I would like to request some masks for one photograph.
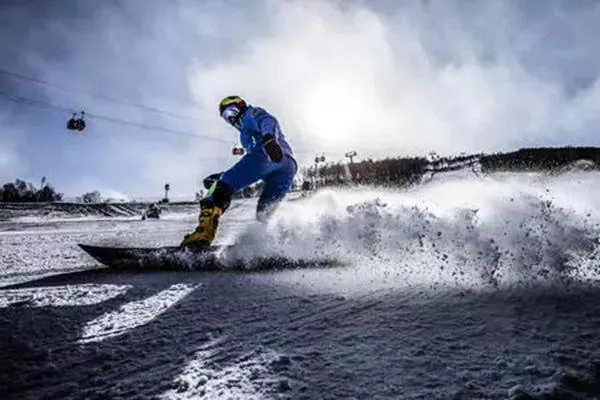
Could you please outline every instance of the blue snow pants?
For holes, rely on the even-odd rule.
[[[223,173],[220,180],[230,186],[235,193],[260,180],[264,181],[264,187],[258,201],[256,212],[256,218],[261,221],[265,221],[275,210],[278,204],[292,188],[293,180],[297,171],[297,165],[295,160],[289,155],[285,155],[283,159],[279,164],[271,161],[266,154],[256,152],[252,152],[245,155],[231,168]]]

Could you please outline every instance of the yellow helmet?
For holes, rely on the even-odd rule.
[[[235,124],[247,109],[247,104],[241,97],[237,96],[230,96],[223,98],[219,104],[219,113],[226,121],[232,125],[236,125]]]
[[[236,105],[240,111],[245,111],[246,107],[247,109],[247,104],[244,99],[238,96],[228,96],[224,98],[223,98],[219,104],[219,114],[223,114],[222,113],[226,107],[233,105]]]

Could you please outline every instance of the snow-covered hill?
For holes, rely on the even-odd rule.
[[[267,226],[253,222],[254,200],[239,201],[224,216],[217,241],[224,243],[240,242],[233,255],[237,258],[274,255],[305,259],[316,254],[344,260],[346,267],[259,272],[119,273],[104,269],[77,248],[76,242],[127,245],[174,245],[195,224],[196,208],[168,214],[160,221],[142,221],[137,218],[43,218],[32,224],[16,221],[0,221],[0,388],[3,398],[136,398],[189,399],[279,398],[536,399],[561,398],[585,399],[600,397],[600,349],[597,332],[600,321],[598,242],[600,235],[600,173],[576,171],[554,176],[535,174],[507,174],[482,177],[456,172],[404,191],[366,189],[321,191],[310,197],[284,203]]]
[[[32,222],[80,218],[132,217],[139,217],[148,207],[152,203],[96,203],[92,204],[76,203],[59,202],[55,203],[0,203],[0,221]],[[165,212],[172,213],[188,212],[192,209],[197,210],[199,204],[192,202],[182,202],[180,203],[174,203],[162,204],[161,207]]]

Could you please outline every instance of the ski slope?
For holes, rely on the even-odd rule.
[[[600,347],[597,337],[600,315],[598,239],[600,235],[600,174],[576,170],[561,175],[511,174],[477,177],[465,171],[436,177],[430,182],[404,191],[375,189],[323,190],[310,197],[284,203],[267,226],[253,222],[254,202],[238,201],[223,219],[217,240],[224,243],[240,242],[231,259],[273,255],[304,259],[316,255],[338,258],[348,264],[341,268],[257,272],[117,273],[103,268],[76,248],[76,243],[132,245],[173,245],[195,224],[195,212],[169,215],[158,221],[143,221],[124,218],[0,221],[0,391],[4,398],[114,398],[207,399],[344,398],[469,399],[592,398],[600,396]]]

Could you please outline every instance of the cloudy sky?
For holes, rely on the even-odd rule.
[[[572,145],[600,145],[600,55],[596,39],[600,37],[600,1],[487,1],[301,0],[209,1],[197,0],[1,0],[0,5],[0,180],[4,182],[19,177],[38,183],[42,175],[69,197],[96,189],[108,195],[119,192],[133,197],[160,196],[164,182],[170,182],[175,196],[192,196],[203,176],[224,169],[236,161],[230,150],[237,142],[236,132],[221,121],[216,111],[220,97],[237,93],[253,104],[263,106],[278,117],[302,164],[307,164],[319,152],[334,160],[342,159],[345,151],[356,150],[361,158],[425,154],[433,150],[443,154],[502,151],[527,146]],[[86,110],[88,127],[82,135],[64,129],[71,111]]]

